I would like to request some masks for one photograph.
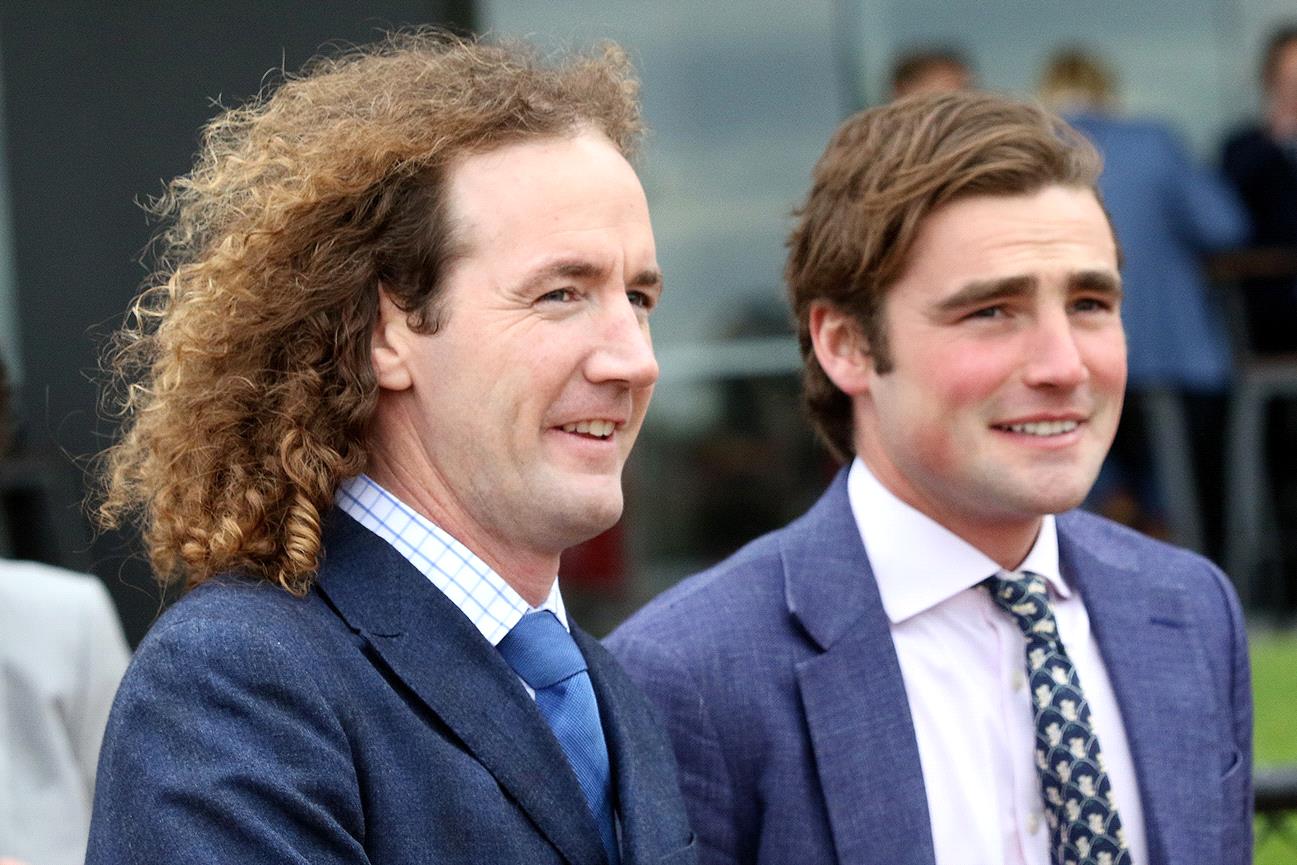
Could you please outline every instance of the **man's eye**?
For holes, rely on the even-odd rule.
[[[1112,304],[1105,300],[1094,298],[1082,298],[1075,301],[1074,308],[1079,312],[1085,312],[1106,311],[1112,309]]]
[[[992,306],[975,310],[967,316],[969,318],[990,319],[999,318],[1004,315],[1004,311],[1003,307],[997,306]]]
[[[567,288],[562,288],[547,292],[539,298],[539,302],[559,302],[557,303],[570,302],[576,298],[576,293],[573,289]]]
[[[626,293],[632,305],[647,310],[653,309],[656,303],[655,298],[647,292],[637,290],[633,290]]]

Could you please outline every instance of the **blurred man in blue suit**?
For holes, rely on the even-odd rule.
[[[526,50],[416,32],[320,61],[253,104],[224,113],[209,126],[197,167],[169,188],[162,280],[139,299],[116,356],[127,420],[124,435],[107,456],[106,521],[138,513],[159,578],[192,587],[143,640],[114,704],[100,761],[89,863],[497,863],[622,865],[695,861],[668,743],[645,701],[606,652],[568,620],[556,581],[560,552],[608,528],[622,512],[620,476],[658,377],[647,322],[663,288],[644,193],[627,159],[640,130],[636,85],[619,49],[550,65]]]
[[[1237,600],[1226,578],[1209,562],[1074,509],[1091,487],[1117,426],[1126,374],[1117,247],[1094,187],[1101,167],[1092,147],[1052,114],[996,96],[965,93],[907,99],[851,117],[834,133],[790,239],[787,278],[800,331],[808,409],[822,438],[848,465],[809,513],[656,599],[613,634],[608,644],[667,716],[680,768],[703,863],[966,865],[970,863],[1208,865],[1251,861],[1251,709],[1245,635]]]

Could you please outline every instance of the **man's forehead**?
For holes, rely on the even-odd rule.
[[[543,135],[505,142],[491,147],[466,151],[458,155],[447,164],[445,173],[447,189],[462,195],[470,195],[484,187],[493,187],[500,183],[541,183],[562,179],[562,172],[555,178],[555,163],[571,161],[567,157],[575,157],[579,160],[611,160],[629,165],[625,158],[608,137],[594,127],[582,127],[568,132]]]
[[[492,149],[464,154],[446,167],[444,202],[447,218],[459,228],[461,236],[481,229],[513,227],[515,223],[533,225],[538,215],[536,211],[596,203],[609,184],[622,184],[635,189],[642,204],[643,194],[633,168],[611,141],[599,131],[587,128],[564,135],[553,135],[511,142]],[[599,177],[606,186],[592,190],[589,180]]]
[[[1097,190],[1091,187],[1053,184],[1034,190],[1020,193],[964,195],[942,204],[924,217],[919,226],[912,250],[931,243],[937,238],[960,243],[1060,240],[1059,230],[1064,227],[1084,233],[1087,240],[1106,239],[1115,246],[1115,233]]]
[[[523,292],[560,277],[593,281],[614,271],[632,271],[625,278],[638,287],[660,286],[647,201],[634,169],[611,141],[598,130],[584,129],[569,134],[534,138],[463,156],[448,168],[444,187],[443,216],[453,235],[457,268],[488,266],[501,282]]]
[[[924,218],[906,255],[906,261],[892,288],[918,277],[928,284],[939,283],[954,289],[975,281],[996,281],[1054,269],[1109,273],[1115,282],[1120,259],[1111,225],[1093,188],[1055,185],[1024,194],[964,196],[942,205]]]

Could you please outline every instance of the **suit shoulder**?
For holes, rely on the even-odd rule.
[[[1103,559],[1127,564],[1144,573],[1198,590],[1214,587],[1224,594],[1227,603],[1236,604],[1233,587],[1228,578],[1214,562],[1199,553],[1150,537],[1106,518],[1081,510],[1075,510],[1058,517],[1059,536]]]
[[[757,538],[714,566],[686,578],[650,601],[623,624],[609,639],[609,644],[615,646],[618,640],[614,637],[651,633],[663,628],[673,630],[682,622],[689,620],[696,611],[711,607],[720,600],[772,595],[782,598],[782,565],[780,561],[780,535],[789,530],[785,528]]]
[[[1138,555],[1147,557],[1209,561],[1202,556],[1187,549],[1150,537],[1122,524],[1088,511],[1078,509],[1057,515],[1056,522],[1060,537],[1099,553],[1105,552],[1130,556]]]
[[[314,592],[300,598],[272,584],[238,576],[222,575],[202,584],[176,602],[155,622],[137,649],[128,674],[125,689],[137,678],[166,674],[167,669],[177,676],[224,669],[236,677],[263,675],[296,675],[291,671],[306,672],[314,678],[329,666],[316,662],[324,659],[329,645],[338,642],[340,623]]]
[[[1174,128],[1169,124],[1159,119],[1147,118],[1137,118],[1129,121],[1129,129],[1132,134],[1151,139],[1156,139],[1160,141],[1178,141],[1178,136]]]
[[[239,820],[240,844],[264,844],[269,852],[255,861],[286,861],[289,844],[323,842],[327,833],[347,844],[364,835],[352,743],[367,702],[350,687],[355,681],[339,658],[350,649],[342,630],[327,625],[328,608],[316,594],[298,598],[273,585],[222,577],[199,586],[171,607],[154,625],[137,650],[116,694],[101,748],[88,862],[165,861],[162,849],[183,851],[172,858],[188,861],[203,858],[194,852],[227,837],[219,823],[196,816],[217,811],[270,814],[277,827],[273,841],[257,834],[265,821]],[[142,810],[161,817],[151,821],[130,820],[129,814]],[[300,861],[324,861],[330,857],[304,855]]]
[[[199,585],[172,604],[153,626],[149,633],[162,633],[183,623],[196,621],[247,622],[265,622],[268,629],[311,615],[309,609],[319,603],[313,592],[305,596],[296,596],[269,582],[238,574],[221,574]]]
[[[719,643],[749,644],[767,642],[770,634],[791,625],[786,582],[788,568],[798,568],[808,554],[845,544],[859,546],[858,532],[850,507],[847,486],[848,470],[844,467],[811,508],[783,527],[755,539],[719,563],[687,579],[653,599],[612,635],[608,644],[619,654],[631,640],[659,641],[668,640],[675,644],[702,643],[714,647]],[[851,566],[858,564],[852,556],[847,556]]]

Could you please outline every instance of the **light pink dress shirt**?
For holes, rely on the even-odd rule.
[[[930,813],[937,865],[1050,865],[1049,838],[1035,764],[1033,710],[1026,683],[1023,634],[977,584],[1001,570],[994,561],[922,513],[899,500],[857,458],[851,468],[848,483],[849,499],[889,620],[913,720]],[[1082,682],[1134,864],[1148,863],[1145,824],[1131,755],[1120,712],[1082,600],[1060,575],[1055,518],[1046,515],[1032,550],[1018,568],[1045,576],[1062,640]]]

